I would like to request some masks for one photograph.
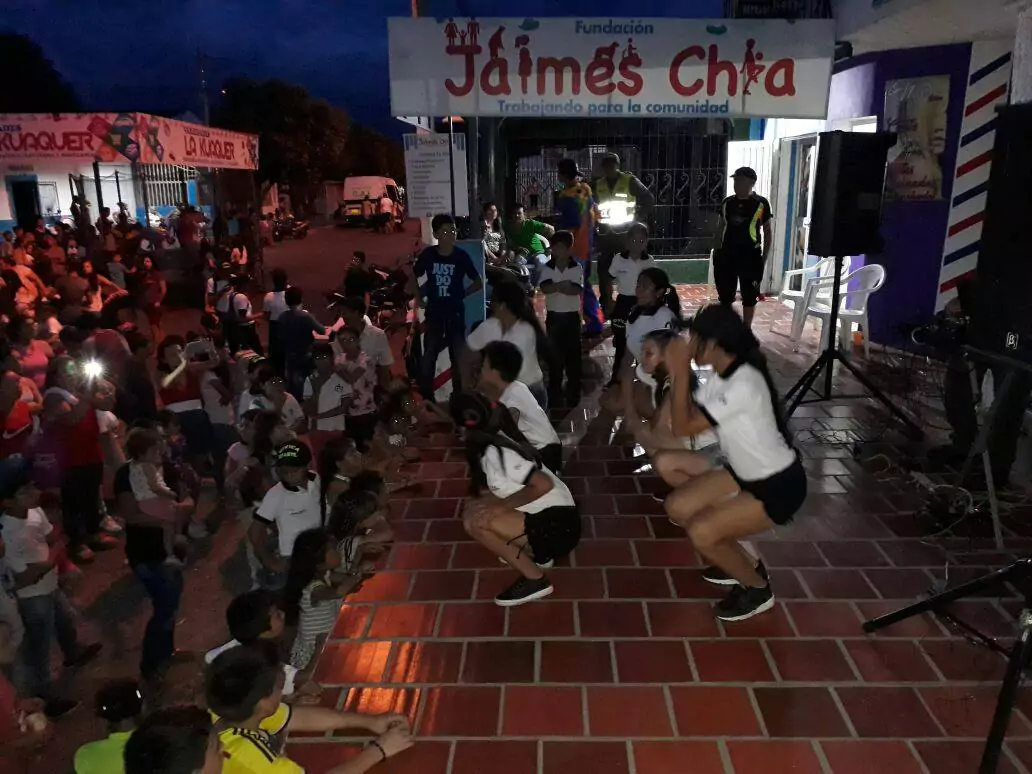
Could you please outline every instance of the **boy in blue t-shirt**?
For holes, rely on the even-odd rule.
[[[465,338],[465,298],[479,291],[484,284],[468,253],[456,246],[457,229],[454,218],[446,213],[433,217],[431,226],[438,245],[425,248],[415,262],[414,272],[425,307],[425,327],[420,389],[425,399],[434,400],[435,368],[439,352],[447,346],[452,364],[453,389],[457,392],[461,389],[459,374],[459,354]],[[470,278],[471,284],[467,287],[464,282]]]

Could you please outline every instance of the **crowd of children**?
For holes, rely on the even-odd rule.
[[[283,732],[364,728],[374,737],[362,753],[337,770],[341,774],[361,772],[412,744],[408,720],[399,716],[365,717],[322,708],[313,670],[345,600],[369,578],[394,538],[388,515],[390,494],[410,484],[405,465],[419,458],[410,441],[429,424],[448,423],[464,441],[471,486],[461,514],[466,532],[517,574],[494,602],[508,608],[552,595],[548,569],[578,546],[582,522],[576,500],[563,480],[563,446],[548,414],[549,404],[575,405],[583,390],[580,337],[584,276],[570,231],[554,232],[540,284],[547,312],[543,328],[524,289],[512,282],[495,286],[488,319],[466,335],[461,300],[478,288],[449,216],[433,219],[438,242],[414,263],[426,314],[423,401],[392,375],[393,357],[387,337],[368,317],[365,298],[347,297],[336,325],[324,326],[302,307],[303,294],[279,271],[258,315],[231,278],[212,277],[206,329],[156,342],[156,376],[148,378],[145,347],[128,332],[91,327],[61,336],[63,354],[45,353],[19,318],[7,328],[22,353],[16,362],[0,340],[0,404],[9,427],[14,416],[39,416],[26,444],[0,460],[0,556],[4,573],[0,611],[0,661],[19,665],[0,674],[0,721],[17,729],[0,740],[2,750],[32,747],[74,706],[51,688],[50,653],[55,640],[72,668],[95,657],[100,645],[80,642],[63,588],[92,554],[124,533],[127,563],[154,606],[141,649],[140,683],[121,681],[97,696],[98,715],[110,723],[110,737],[80,750],[75,771],[90,774],[122,756],[125,772],[205,771],[210,756],[223,756],[227,772],[301,771],[282,756]],[[615,324],[616,356],[612,381],[601,397],[602,407],[625,415],[625,426],[673,491],[664,497],[669,515],[708,559],[707,580],[735,587],[716,613],[728,621],[756,615],[774,604],[764,569],[740,549],[736,539],[790,519],[805,497],[805,477],[784,435],[759,347],[734,311],[704,308],[687,343],[676,289],[647,252],[647,229],[636,224],[610,270],[619,296],[601,301]],[[210,534],[198,507],[205,477],[213,480],[222,512],[243,521],[251,590],[233,600],[226,613],[229,641],[206,655],[204,696],[189,696],[188,706],[156,708],[178,665],[173,649],[188,543]],[[447,405],[435,403],[427,366],[435,347],[455,350],[455,391]],[[63,541],[39,505],[48,472],[61,493]],[[268,360],[253,324],[264,319],[270,326]],[[46,455],[47,428],[68,453]],[[691,360],[716,372],[700,387]],[[102,351],[107,371],[102,375],[86,367]],[[106,487],[115,507],[108,515],[102,493]]]

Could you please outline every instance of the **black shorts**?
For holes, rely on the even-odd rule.
[[[740,286],[743,307],[752,307],[756,305],[763,276],[764,263],[761,250],[755,249],[722,249],[717,250],[713,260],[714,281],[720,303],[724,305],[731,305],[735,300],[736,289]]]
[[[743,492],[747,492],[762,503],[768,516],[775,524],[782,525],[789,523],[807,498],[807,478],[800,459],[798,457],[789,467],[765,479],[750,481],[742,480],[729,465],[725,467]]]
[[[527,539],[536,562],[541,563],[548,560],[565,557],[575,549],[579,542],[581,534],[581,520],[578,506],[553,506],[537,513],[526,513],[524,521],[524,528]]]
[[[563,448],[560,442],[546,446],[539,450],[540,457],[546,468],[556,475],[560,475],[563,464]]]

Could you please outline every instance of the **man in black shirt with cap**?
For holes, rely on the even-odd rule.
[[[735,194],[724,200],[721,206],[721,218],[722,228],[721,243],[714,257],[714,279],[720,303],[728,307],[733,303],[739,284],[742,298],[744,322],[751,326],[765,264],[772,242],[772,212],[769,200],[753,192],[757,177],[756,171],[747,166],[736,170],[733,176]]]

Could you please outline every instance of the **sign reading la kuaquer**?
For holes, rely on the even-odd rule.
[[[61,159],[76,162],[126,163],[131,162],[239,169],[258,169],[258,136],[219,129],[141,113],[74,113],[70,114],[0,114],[0,161]]]
[[[560,117],[619,116],[646,117],[723,117],[736,116],[824,118],[826,114],[834,50],[833,21],[564,18],[526,19],[494,18],[468,19],[393,18],[389,20],[391,100],[393,115],[443,115]]]

